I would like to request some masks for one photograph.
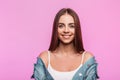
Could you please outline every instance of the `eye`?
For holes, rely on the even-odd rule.
[[[75,28],[75,26],[73,25],[69,25],[70,28]]]
[[[58,26],[59,28],[63,28],[65,26],[63,24],[59,24]]]

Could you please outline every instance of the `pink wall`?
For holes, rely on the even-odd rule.
[[[48,49],[49,44],[51,35],[52,26],[53,20],[55,15],[58,10],[64,7],[69,7],[74,9],[79,15],[81,22],[83,34],[83,38],[86,51],[87,50],[93,52],[99,64],[98,67],[98,72],[100,76],[100,80],[119,80],[120,78],[119,73],[120,75],[120,67],[119,63],[120,57],[120,50],[119,52],[120,46],[120,35],[119,37],[120,31],[120,1],[118,0],[58,0],[6,0],[0,0],[0,80],[30,80],[30,76],[32,75],[33,69],[33,63],[35,63],[36,59],[36,58],[41,51]]]

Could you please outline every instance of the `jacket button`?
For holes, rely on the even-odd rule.
[[[82,73],[79,73],[79,76],[82,76]]]
[[[89,67],[90,65],[91,64],[86,65]]]

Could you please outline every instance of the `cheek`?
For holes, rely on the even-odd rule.
[[[57,33],[58,31],[58,34],[62,33],[62,29],[58,29]]]
[[[60,37],[61,31],[59,28],[57,32],[58,34],[58,39]]]
[[[74,35],[75,33],[75,29],[72,29],[71,31]]]

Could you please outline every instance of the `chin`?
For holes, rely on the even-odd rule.
[[[67,45],[73,43],[73,41],[63,41],[60,43]]]

